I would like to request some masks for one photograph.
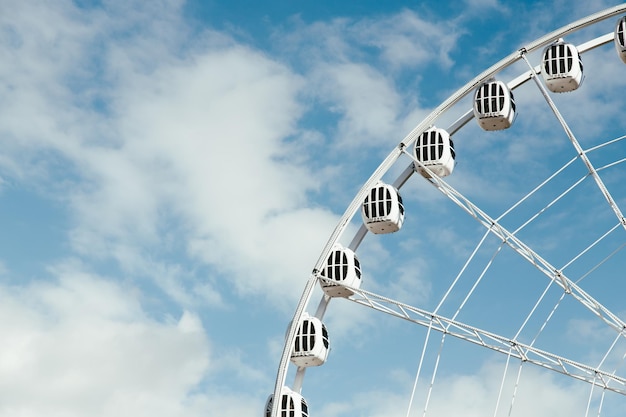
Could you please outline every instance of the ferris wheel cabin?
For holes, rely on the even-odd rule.
[[[582,82],[583,76],[583,64],[579,53],[574,44],[566,43],[561,39],[544,49],[542,65],[542,73],[547,86],[550,91],[557,93],[573,91],[579,87]]]
[[[320,276],[332,281],[320,281],[321,286],[326,295],[333,297],[349,297],[355,293],[345,285],[359,289],[361,281],[361,273],[360,264],[354,252],[348,248],[345,248],[338,244],[336,244],[331,251],[324,267],[320,273]]]
[[[304,398],[300,394],[293,391],[287,387],[283,387],[281,390],[281,402],[278,408],[277,416],[302,417],[308,417],[308,406]],[[273,404],[273,395],[270,395],[266,403],[266,408],[265,417],[270,417]]]
[[[504,82],[500,81],[491,80],[484,83],[476,90],[474,95],[473,112],[476,119],[482,129],[489,131],[506,129],[510,127],[514,121],[516,108],[513,93]]]
[[[363,221],[368,230],[375,234],[383,234],[396,232],[401,228],[405,215],[402,199],[397,189],[391,185],[380,182],[372,188],[364,200],[361,211]]]
[[[416,140],[414,150],[414,158],[422,164],[414,163],[415,170],[428,179],[431,174],[423,167],[425,167],[441,178],[451,174],[454,168],[455,160],[455,155],[454,146],[449,134],[446,130],[440,128],[432,127],[421,134]]]
[[[615,46],[618,54],[623,62],[626,63],[626,16],[619,19],[615,29],[614,35],[615,41]]]
[[[321,365],[325,363],[329,352],[329,339],[326,327],[317,317],[310,317],[305,313],[299,325],[291,356],[292,363],[299,367],[309,367]]]

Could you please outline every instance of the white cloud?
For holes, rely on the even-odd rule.
[[[19,41],[4,46],[4,53],[12,58],[1,75],[9,92],[1,120],[4,132],[16,141],[6,146],[23,164],[5,166],[13,175],[43,184],[48,183],[61,192],[54,197],[67,202],[75,222],[69,237],[76,253],[95,259],[116,259],[127,272],[156,276],[169,267],[147,259],[146,246],[155,251],[171,251],[174,244],[195,258],[235,274],[234,284],[243,292],[265,292],[269,298],[282,299],[286,292],[295,297],[293,286],[282,285],[309,271],[313,260],[306,255],[320,249],[336,218],[323,209],[308,208],[307,193],[319,187],[319,179],[300,164],[306,155],[290,155],[303,149],[284,140],[299,133],[295,123],[303,110],[297,99],[303,86],[301,77],[261,53],[235,43],[219,33],[201,33],[196,42],[190,42],[179,19],[179,2],[166,2],[155,8],[134,4],[127,6],[113,2],[102,9],[78,10],[68,3],[56,8],[25,5],[13,12],[10,32]],[[76,174],[63,183],[46,155],[52,154]],[[163,288],[179,301],[189,297],[183,289],[162,278]],[[67,54],[50,55],[49,38],[54,39]],[[97,114],[88,97],[105,104],[105,112]],[[272,280],[249,279],[260,271]],[[219,296],[211,289],[209,297],[219,303]],[[217,242],[202,247],[198,242]]]
[[[503,371],[503,365],[486,363],[476,375],[456,373],[436,378],[431,397],[426,410],[426,416],[439,417],[462,415],[476,417],[488,415],[508,416],[517,368],[517,364],[512,364],[508,374],[498,412],[494,414],[497,403]],[[523,370],[522,379],[517,391],[511,416],[533,415],[543,417],[576,415],[586,408],[586,402],[589,387],[583,384],[575,386],[564,384],[550,374],[540,372],[530,366],[526,365]],[[389,390],[382,388],[376,391],[359,392],[344,402],[334,402],[323,407],[318,413],[333,417],[358,413],[368,417],[389,416],[406,416],[409,402],[408,395],[413,384],[412,376],[404,374],[394,382],[403,385]],[[425,379],[418,387],[411,411],[410,416],[423,416],[424,412],[427,385]],[[314,409],[310,403],[309,408]]]
[[[12,317],[2,332],[12,340],[4,345],[0,415],[199,415],[216,408],[224,415],[249,415],[261,408],[250,393],[234,397],[202,385],[207,373],[221,371],[246,380],[260,373],[236,357],[209,362],[208,337],[195,314],[188,312],[172,322],[156,322],[141,306],[158,304],[164,311],[192,309],[204,303],[223,308],[230,304],[222,292],[226,284],[245,294],[265,294],[283,310],[296,298],[312,264],[337,217],[326,209],[310,208],[307,193],[317,188],[319,179],[301,165],[307,154],[291,155],[294,150],[286,139],[299,133],[295,124],[302,111],[297,99],[303,81],[286,67],[217,33],[202,33],[191,48],[178,21],[178,3],[164,2],[153,8],[137,4],[109,3],[102,8],[79,10],[70,3],[55,6],[25,2],[2,16],[3,24],[9,21],[14,43],[1,43],[0,52],[7,62],[0,71],[2,90],[7,92],[0,119],[3,141],[2,169],[25,184],[33,184],[64,205],[70,216],[71,256],[79,256],[85,264],[101,266],[113,259],[128,286],[115,283],[120,277],[101,278],[63,268],[51,271],[60,282],[33,281],[31,285],[3,289],[3,317]],[[170,298],[154,301],[153,282]],[[62,50],[70,53],[52,54],[50,36]],[[195,270],[199,265],[212,273],[207,279]],[[225,271],[229,279],[217,284]]]
[[[262,408],[254,394],[236,393],[206,381],[218,372],[240,381],[263,381],[264,375],[243,352],[235,349],[222,357],[210,356],[211,318],[205,332],[196,307],[233,308],[225,286],[247,301],[265,296],[280,312],[291,308],[338,216],[312,196],[346,190],[342,169],[361,160],[337,151],[338,141],[365,153],[398,140],[426,110],[420,106],[420,91],[401,91],[393,76],[429,66],[446,69],[452,65],[451,51],[458,36],[451,24],[427,22],[408,10],[379,20],[337,21],[302,27],[286,43],[311,53],[301,67],[287,64],[219,33],[208,31],[191,35],[182,19],[181,1],[139,2],[109,1],[102,7],[79,9],[72,2],[52,3],[20,2],[1,14],[0,71],[0,135],[0,165],[3,177],[36,187],[64,205],[71,221],[69,257],[79,257],[85,265],[99,266],[113,260],[116,278],[102,278],[70,263],[51,270],[56,280],[0,288],[2,316],[12,318],[0,324],[9,341],[0,347],[2,372],[0,415],[199,415],[218,408],[224,416],[252,415]],[[333,303],[330,332],[340,341],[371,330],[371,315],[339,301]],[[414,271],[427,268],[422,259],[392,267],[397,279],[388,291],[422,301],[430,289]],[[467,392],[492,392],[491,374],[446,380],[460,405]],[[325,134],[299,127],[303,114],[320,104],[337,111]],[[169,296],[159,306],[172,302],[176,317],[154,319],[145,309],[152,295],[141,285],[149,280]],[[374,394],[361,399],[372,415],[395,410],[388,393]],[[519,143],[508,148],[507,163],[531,152]],[[540,378],[554,398],[563,398],[558,385]],[[460,244],[457,230],[442,235],[448,245]],[[329,416],[351,407],[344,403],[328,405]],[[473,185],[484,193],[494,193],[478,177]],[[322,35],[322,45],[311,46],[312,33]],[[332,203],[343,204],[346,196],[331,195]],[[476,178],[469,175],[456,181],[469,184]],[[272,340],[268,349],[274,353],[280,348]],[[484,411],[488,404],[480,402],[474,409]],[[445,398],[438,407],[449,413]],[[416,110],[403,111],[409,101]],[[510,183],[503,180],[498,187],[504,190]]]
[[[434,60],[449,66],[448,50],[455,35],[406,11],[377,22],[316,24],[303,31],[325,33],[325,51],[342,50],[331,58],[333,65],[320,61],[312,68],[313,84],[285,66],[218,33],[208,31],[191,37],[180,18],[180,2],[164,1],[155,6],[109,2],[103,8],[79,9],[68,2],[59,7],[25,5],[13,12],[9,31],[14,41],[3,48],[11,63],[2,75],[12,85],[1,120],[4,132],[17,140],[7,147],[24,163],[4,166],[14,175],[40,183],[51,183],[74,216],[74,226],[69,235],[75,253],[95,259],[115,259],[127,272],[155,277],[177,269],[147,259],[146,246],[157,253],[177,244],[187,255],[234,275],[233,285],[242,293],[263,293],[273,300],[295,297],[293,286],[284,286],[309,271],[314,260],[305,254],[318,252],[337,219],[325,209],[311,208],[308,193],[320,189],[322,182],[337,179],[316,175],[301,163],[308,159],[302,146],[286,139],[301,136],[310,138],[310,132],[300,131],[296,123],[306,109],[300,101],[301,94],[318,94],[339,113],[338,136],[346,143],[357,140],[366,147],[400,140],[402,97],[390,77],[352,55],[344,40],[378,48],[381,59],[398,63],[398,46],[411,58],[399,65],[409,68]],[[159,283],[175,300],[190,300],[188,290],[163,277]],[[47,153],[71,168],[74,175],[60,183]],[[250,280],[259,270],[270,276],[270,280]],[[411,42],[414,37],[425,36],[438,42]],[[223,303],[213,288],[208,296],[216,303]],[[364,34],[363,25],[370,25],[378,36]],[[51,54],[51,41],[65,53]]]
[[[377,46],[385,63],[396,69],[418,68],[435,63],[448,70],[454,63],[450,54],[462,32],[449,21],[434,21],[419,15],[415,12],[405,9],[397,14],[373,21],[367,20],[359,22],[355,27],[356,31],[364,44]]]
[[[352,63],[319,66],[313,76],[320,88],[321,99],[329,104],[332,111],[341,115],[338,134],[343,147],[352,147],[356,142],[368,146],[383,143],[393,143],[389,138],[400,139],[393,136],[396,131],[397,119],[401,105],[400,96],[389,79],[368,65]]]
[[[396,145],[408,131],[414,127],[415,117],[425,112],[419,90],[403,91],[398,88],[395,77],[403,73],[431,67],[448,70],[454,63],[450,55],[462,33],[450,22],[429,20],[406,8],[396,13],[374,19],[339,19],[307,25],[296,19],[293,23],[295,29],[289,32],[281,31],[274,35],[280,41],[281,49],[297,56],[294,66],[305,74],[309,83],[308,94],[335,113],[339,118],[336,137],[344,148],[359,143],[359,149]],[[413,108],[410,113],[402,109]],[[419,73],[411,77],[420,78]]]
[[[439,387],[446,387],[438,390],[431,409],[432,415],[446,416],[461,413],[470,416],[492,415],[496,407],[496,402],[502,379],[502,364],[498,365],[487,365],[476,375],[455,375],[438,382]],[[524,366],[522,377],[516,394],[512,415],[559,416],[567,416],[575,414],[579,411],[586,408],[585,397],[588,387],[584,385],[573,386],[560,384],[553,374],[541,373],[530,366]],[[502,400],[498,409],[498,415],[508,415],[518,364],[514,363],[508,375]]]
[[[56,415],[75,416],[88,414],[95,416],[130,415],[175,415],[184,410],[193,390],[201,381],[210,363],[207,336],[198,317],[190,312],[185,312],[177,319],[165,323],[151,320],[141,309],[137,289],[124,287],[77,269],[75,264],[58,267],[58,282],[35,282],[23,287],[1,286],[0,291],[2,317],[11,317],[0,325],[4,340],[0,349],[1,397],[0,416]]]

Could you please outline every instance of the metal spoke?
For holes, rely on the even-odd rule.
[[[606,390],[626,395],[626,379],[613,373],[554,354],[520,342],[514,339],[499,335],[401,302],[361,289],[352,288],[354,295],[347,300],[436,331],[501,353],[518,359],[571,377],[600,387]],[[320,281],[326,279],[319,276]]]

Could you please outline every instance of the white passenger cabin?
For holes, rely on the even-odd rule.
[[[485,82],[476,90],[474,95],[473,112],[476,119],[482,129],[489,131],[506,129],[510,127],[514,121],[516,108],[513,93],[503,81],[490,80]]]
[[[360,288],[361,278],[361,273],[360,264],[354,252],[348,248],[345,248],[339,244],[336,244],[331,251],[323,268],[319,273],[319,275],[332,281],[319,280],[323,291],[330,297],[348,297],[354,294],[352,290],[344,286],[345,285],[356,288]]]
[[[404,221],[405,213],[402,199],[397,189],[391,185],[379,182],[370,190],[363,202],[361,209],[361,213],[363,221],[368,230],[375,234],[383,234],[396,232],[400,229]]]
[[[287,387],[283,387],[281,390],[281,399],[278,410],[277,416],[302,417],[308,417],[308,406],[301,394],[293,391]],[[270,417],[273,404],[273,394],[269,396],[269,397],[266,403],[265,412],[265,417]]]
[[[290,359],[297,367],[305,367],[318,366],[325,363],[329,352],[329,339],[326,327],[317,317],[311,317],[305,312],[302,319],[301,319],[295,339]]]
[[[544,49],[542,67],[542,73],[547,86],[550,91],[557,93],[573,91],[579,87],[582,82],[583,76],[583,64],[579,53],[574,44],[565,43],[562,39],[560,39]]]
[[[445,177],[453,172],[455,161],[455,155],[454,146],[449,134],[446,130],[440,128],[432,127],[421,134],[416,140],[414,150],[414,155],[415,159],[432,171],[435,174],[440,177]],[[429,172],[416,162],[414,165],[416,171],[426,178],[430,177]]]
[[[626,63],[626,16],[625,16],[618,20],[615,30],[614,36],[615,40],[615,46],[618,54],[623,62]]]

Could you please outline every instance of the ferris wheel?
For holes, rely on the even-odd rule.
[[[411,371],[401,407],[383,413],[388,416],[451,416],[454,368],[472,368],[467,352],[498,367],[492,374],[494,392],[482,390],[494,416],[526,415],[531,408],[521,405],[525,387],[549,378],[575,399],[578,416],[622,416],[626,401],[626,209],[626,101],[626,3],[577,20],[526,45],[489,68],[447,98],[391,151],[356,194],[318,257],[288,328],[274,388],[263,411],[265,417],[309,417],[318,406],[306,396],[305,377],[339,365],[332,362],[333,327],[326,321],[335,306],[340,312],[379,318],[384,331],[362,332],[364,346],[371,342],[375,354],[391,358],[379,366],[388,369],[393,358]],[[324,373],[330,392],[358,391],[359,380],[340,378],[350,371]],[[372,366],[355,352],[350,356],[351,366]]]

